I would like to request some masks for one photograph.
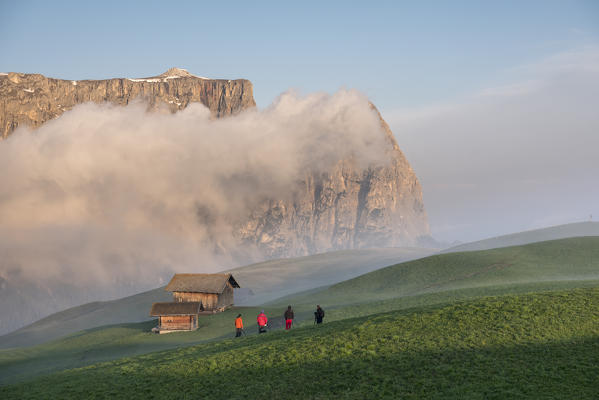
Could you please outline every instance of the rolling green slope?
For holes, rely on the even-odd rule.
[[[249,398],[337,398],[344,399],[415,398],[479,399],[484,398],[561,398],[594,399],[597,395],[597,379],[599,372],[599,288],[486,298],[437,307],[427,307],[392,312],[297,329],[288,332],[280,331],[258,336],[211,343],[124,359],[61,372],[20,384],[0,387],[0,396],[7,398],[37,399],[54,398],[178,399],[185,398],[234,399]]]
[[[537,242],[561,239],[566,238],[590,236],[599,236],[599,222],[586,221],[588,222],[573,223],[555,226],[516,233],[463,244],[446,249],[441,252],[445,253],[449,252],[476,251],[497,248],[522,245]]]
[[[478,288],[478,292],[485,294],[485,287],[494,287],[539,284],[551,286],[551,282],[573,282],[599,279],[599,237],[582,237],[542,242],[519,246],[472,252],[440,254],[380,269],[350,280],[317,290],[291,296],[274,301],[268,304],[282,306],[287,303],[297,305],[318,303],[329,307],[334,306],[358,304],[381,300],[441,292],[450,290]]]
[[[258,305],[289,294],[343,281],[389,265],[408,261],[428,256],[437,251],[433,249],[415,248],[382,248],[378,249],[344,250],[296,258],[273,260],[230,270],[242,287],[251,289],[254,293],[248,300],[236,305]]]
[[[290,259],[273,260],[231,270],[235,277],[242,287],[252,289],[256,294],[244,304],[258,304],[287,294],[341,281],[395,263],[431,255],[435,250],[418,248],[381,248],[382,249],[347,250]],[[90,303],[53,314],[43,319],[9,334],[0,337],[0,348],[9,348],[23,346],[29,346],[46,342],[68,334],[105,325],[149,320],[148,315],[152,302],[171,301],[171,294],[166,292],[161,288],[116,300]]]

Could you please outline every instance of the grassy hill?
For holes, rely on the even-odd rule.
[[[347,250],[289,259],[273,260],[230,270],[242,287],[252,289],[256,294],[244,304],[258,304],[287,294],[312,288],[323,285],[329,285],[392,264],[421,257],[432,254],[435,250],[418,248],[383,248],[379,249]],[[32,324],[0,337],[0,348],[6,348],[35,345],[52,340],[65,335],[100,326],[124,323],[145,321],[149,319],[148,313],[153,302],[168,301],[173,297],[161,288],[111,301],[89,303],[53,314]]]
[[[451,252],[474,251],[521,245],[537,242],[567,238],[575,237],[594,236],[599,236],[599,222],[586,221],[588,222],[573,223],[555,226],[527,231],[510,234],[458,245],[442,251],[444,253]]]
[[[599,288],[486,298],[442,306],[414,308],[296,329],[289,332],[280,331],[246,338],[226,340],[117,360],[53,374],[25,383],[0,387],[0,395],[4,398],[43,399],[48,398],[154,398],[173,399],[190,398],[233,399],[264,397],[269,398],[320,398],[361,399],[397,398],[453,398],[457,399],[504,398],[561,398],[596,399],[599,370]]]
[[[249,307],[237,307],[223,313],[201,318],[200,329],[194,332],[174,333],[166,335],[157,335],[150,332],[156,321],[105,326],[79,332],[69,336],[36,346],[4,350],[0,350],[0,385],[16,382],[57,371],[90,365],[102,361],[106,361],[168,349],[183,347],[230,338],[234,337],[233,320],[238,313],[243,313],[247,336],[257,335],[255,317],[261,308]],[[568,288],[588,288],[599,287],[599,280],[592,281],[574,281],[488,287],[484,290],[476,289],[455,290],[341,306],[327,307],[326,323],[358,317],[366,317],[377,313],[425,307],[442,304],[450,304],[486,296],[562,290]],[[313,305],[300,305],[294,308],[296,318],[294,324],[294,328],[313,326]],[[282,314],[284,307],[273,306],[264,308],[270,320],[271,330],[281,330],[283,325]]]
[[[582,237],[542,242],[519,246],[480,251],[440,254],[380,269],[353,279],[324,288],[284,298],[270,303],[274,305],[295,304],[312,304],[343,305],[459,289],[472,288],[482,288],[506,285],[593,280],[599,279],[599,237]]]
[[[437,251],[433,249],[415,248],[381,248],[379,249],[344,250],[302,257],[267,261],[231,270],[235,277],[242,287],[251,289],[255,294],[246,301],[241,303],[236,302],[237,305],[258,305],[286,295],[347,280],[383,267],[428,256]]]
[[[268,303],[266,310],[276,328],[282,324],[282,314],[287,304],[292,304],[296,314],[295,327],[312,325],[314,306],[317,302],[326,308],[326,323],[383,312],[459,302],[487,296],[527,293],[599,286],[599,238],[575,238],[486,251],[437,255],[381,269],[327,288],[321,288]],[[0,351],[0,384],[50,372],[174,347],[186,346],[233,336],[232,321],[238,312],[243,313],[248,333],[255,334],[255,317],[259,309],[255,307],[238,307],[224,313],[200,318],[200,328],[197,332],[163,335],[155,335],[148,332],[154,323],[129,324],[93,329],[35,347]]]

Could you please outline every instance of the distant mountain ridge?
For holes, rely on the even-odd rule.
[[[12,72],[0,75],[0,121],[0,137],[5,138],[20,126],[37,127],[45,122],[58,117],[78,104],[89,102],[125,105],[136,99],[147,101],[150,108],[155,108],[162,104],[172,112],[183,109],[190,103],[199,102],[207,106],[215,117],[230,115],[255,106],[253,95],[253,87],[250,81],[244,79],[230,80],[198,77],[182,69],[172,68],[159,76],[145,78],[119,78],[99,80],[68,80],[49,78],[39,74],[27,74]]]

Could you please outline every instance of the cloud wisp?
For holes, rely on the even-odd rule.
[[[285,199],[309,171],[327,171],[339,160],[351,157],[361,166],[383,162],[387,142],[376,112],[370,108],[367,98],[358,92],[343,90],[332,95],[320,94],[300,96],[292,92],[285,93],[264,111],[251,110],[229,118],[214,120],[203,105],[194,104],[175,114],[147,112],[144,103],[125,107],[89,104],[79,106],[32,132],[21,129],[0,144],[0,276],[7,280],[24,279],[67,281],[76,284],[133,284],[136,289],[154,287],[174,271],[210,272],[240,263],[227,252],[237,243],[232,233],[235,224],[243,222],[253,208],[268,198]]]

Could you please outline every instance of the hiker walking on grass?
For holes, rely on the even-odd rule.
[[[268,323],[268,319],[265,314],[263,309],[260,314],[259,314],[257,318],[257,322],[259,330],[259,333],[265,333],[266,331],[266,327]]]
[[[241,314],[239,314],[235,320],[236,336],[234,337],[239,337],[242,335],[243,329],[243,320],[242,322]]]
[[[287,309],[284,314],[284,318],[286,323],[285,328],[287,330],[289,330],[291,328],[293,321],[294,317],[294,313],[290,305],[289,305]]]
[[[321,305],[317,305],[317,308],[315,312],[314,311],[315,318],[315,322],[316,324],[320,324],[324,321],[323,320],[325,314],[324,310],[319,306]]]

